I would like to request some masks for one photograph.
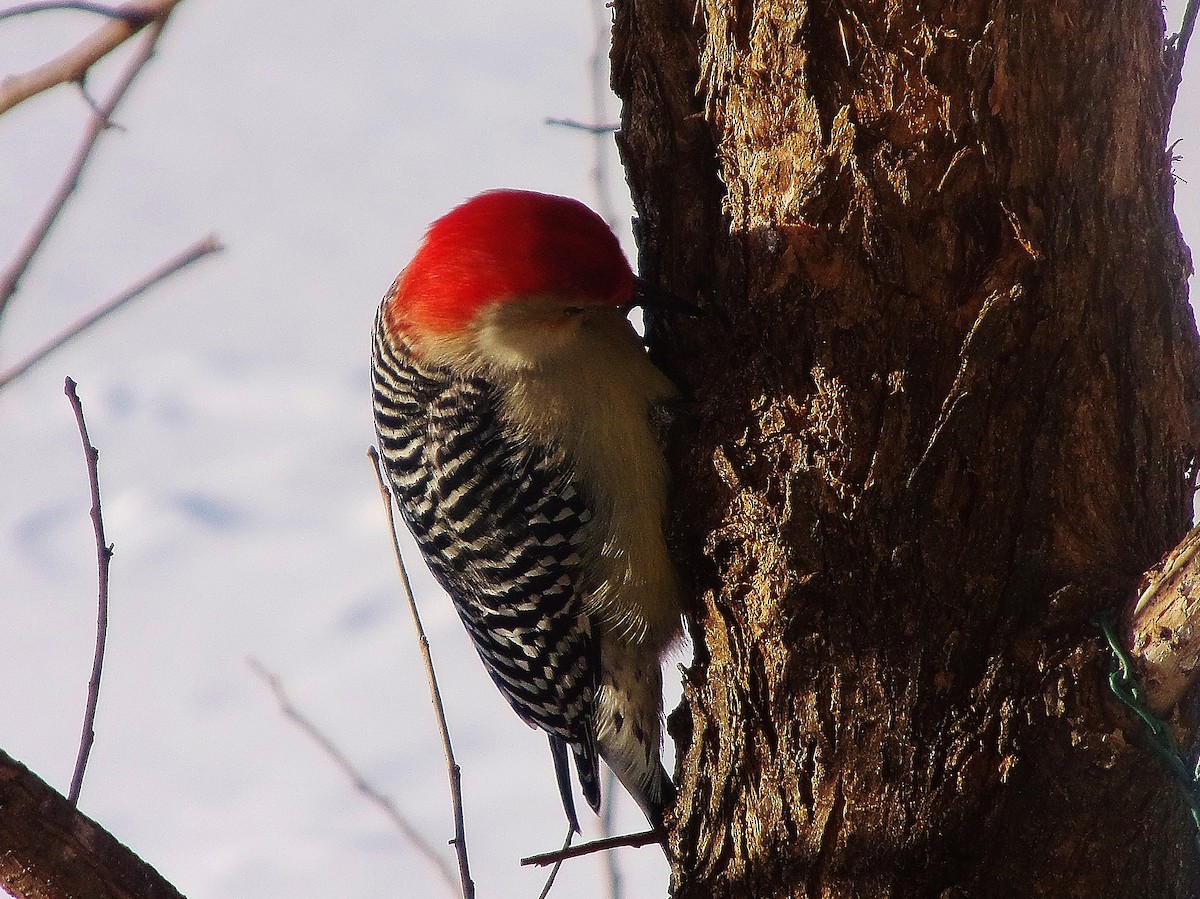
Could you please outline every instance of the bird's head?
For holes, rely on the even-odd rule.
[[[628,308],[634,303],[635,278],[614,234],[601,217],[577,200],[527,191],[494,190],[472,198],[432,223],[417,253],[397,279],[386,308],[385,323],[393,335],[403,334],[417,350],[435,360],[526,368],[569,350],[576,339],[590,329],[623,326]]]

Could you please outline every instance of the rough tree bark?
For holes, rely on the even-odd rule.
[[[1107,693],[1108,655],[1095,620],[1127,603],[1141,575],[1188,530],[1200,426],[1197,333],[1185,296],[1191,259],[1175,224],[1167,130],[1174,91],[1159,0],[973,0],[909,3],[892,0],[617,0],[613,80],[625,104],[621,145],[637,209],[643,273],[711,310],[701,319],[662,318],[650,329],[655,354],[692,399],[677,447],[676,546],[695,583],[695,662],[685,674],[685,701],[670,721],[680,758],[680,798],[670,822],[675,891],[679,897],[1187,897],[1200,895],[1198,839],[1173,780],[1139,742],[1137,723]],[[1184,714],[1176,721],[1186,743],[1195,735]]]

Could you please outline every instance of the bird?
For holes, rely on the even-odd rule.
[[[521,720],[548,733],[557,784],[572,833],[579,831],[567,758],[572,755],[582,794],[593,811],[601,809],[599,759],[609,766],[655,828],[660,829],[676,790],[661,761],[662,659],[682,638],[682,589],[663,534],[669,475],[660,423],[680,394],[653,362],[627,316],[631,306],[649,304],[654,293],[632,270],[610,226],[576,199],[524,190],[498,189],[468,199],[432,223],[414,255],[389,288],[376,316],[372,349],[373,409],[381,457],[401,513],[432,573],[449,596],[489,675]]]

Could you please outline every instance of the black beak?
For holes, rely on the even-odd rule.
[[[657,312],[671,312],[695,317],[703,314],[703,310],[696,304],[682,299],[670,293],[638,276],[634,280],[633,300],[630,305]]]

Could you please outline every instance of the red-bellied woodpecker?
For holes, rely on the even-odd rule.
[[[661,657],[680,635],[680,590],[662,531],[668,472],[652,421],[656,410],[677,396],[673,385],[649,360],[625,314],[636,299],[637,280],[604,220],[576,200],[530,192],[500,189],[475,197],[434,222],[415,256],[388,291],[377,318],[373,348],[373,403],[382,457],[405,518],[438,582],[447,590],[489,674],[521,718],[548,732],[564,808],[577,831],[566,751],[572,750],[582,790],[591,808],[599,809],[598,755],[604,758],[656,827],[675,790],[660,761]]]

